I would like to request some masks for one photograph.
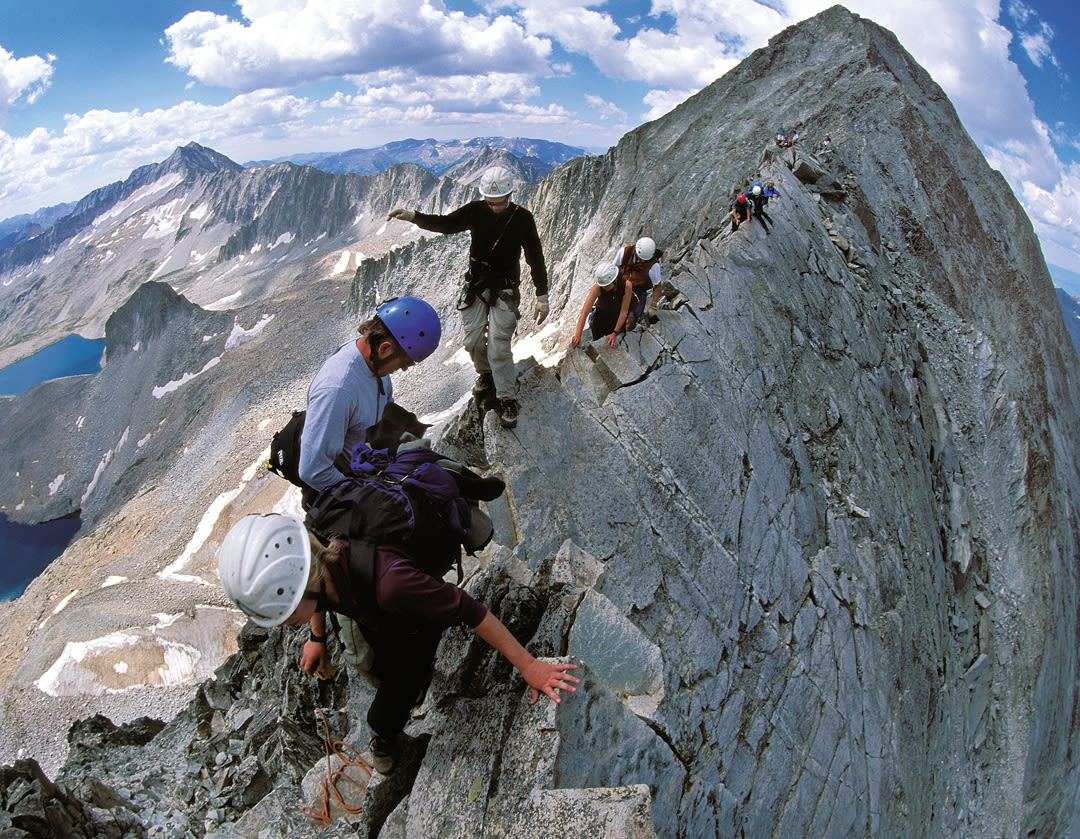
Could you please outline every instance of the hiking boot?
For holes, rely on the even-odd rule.
[[[479,375],[472,388],[472,393],[478,396],[492,391],[495,387],[492,372],[484,372]]]
[[[499,399],[498,414],[501,425],[505,428],[512,428],[516,426],[517,421],[520,410],[520,406],[516,400],[512,398]]]
[[[385,776],[392,774],[400,754],[400,744],[397,736],[385,737],[376,734],[370,739],[369,748],[372,755],[372,764],[375,770]]]

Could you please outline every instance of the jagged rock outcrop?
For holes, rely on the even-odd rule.
[[[1075,438],[1078,409],[1075,367],[1035,238],[1003,179],[987,167],[940,91],[887,32],[836,8],[782,35],[672,114],[629,135],[604,158],[575,161],[554,172],[531,197],[554,268],[553,297],[564,300],[571,324],[593,263],[613,245],[647,232],[668,248],[668,271],[690,305],[623,348],[568,355],[553,375],[534,367],[524,424],[495,453],[469,450],[509,478],[513,532],[505,541],[532,564],[569,536],[606,563],[599,590],[663,650],[663,698],[649,718],[687,768],[678,835],[896,833],[915,828],[952,835],[1053,834],[1076,822],[1069,798],[1077,777],[1068,755],[1073,708],[1078,595],[1070,583],[1077,555]],[[756,223],[732,235],[723,219],[734,188],[773,178],[785,197],[770,208],[776,224],[769,233]],[[777,150],[768,141],[777,122],[830,131],[834,142],[819,158],[807,148]],[[603,783],[636,780],[613,771]],[[570,197],[598,194],[595,207]],[[828,77],[827,100],[814,88]]]
[[[468,238],[432,236],[358,266],[351,285],[321,297],[321,323],[330,323],[342,298],[365,314],[374,294],[423,293],[447,316],[447,340],[435,358],[395,379],[395,398],[434,421],[437,447],[507,481],[507,493],[489,506],[497,537],[468,584],[538,656],[569,656],[582,664],[582,689],[559,705],[529,706],[507,664],[464,630],[447,633],[428,696],[410,724],[412,770],[393,784],[373,783],[357,828],[298,818],[300,770],[317,768],[315,702],[345,713],[346,742],[364,749],[365,686],[355,679],[331,700],[314,697],[327,685],[298,677],[294,634],[244,632],[240,651],[185,711],[137,750],[72,751],[56,778],[69,790],[101,782],[160,836],[165,812],[198,835],[425,836],[552,835],[538,816],[552,813],[566,835],[715,836],[1066,836],[1078,830],[1077,691],[1080,368],[1030,226],[1005,183],[977,152],[942,93],[888,32],[837,7],[786,31],[671,114],[630,133],[605,155],[571,161],[519,197],[536,215],[551,269],[554,321],[518,366],[522,420],[508,433],[465,398],[470,371],[453,360],[455,278]],[[595,262],[643,232],[658,239],[672,290],[656,324],[618,342],[566,348]],[[259,384],[242,376],[301,345],[302,324],[265,332],[207,374],[244,402],[203,434],[256,427]],[[265,478],[252,478],[190,554],[185,573],[211,584],[216,544],[243,497],[277,505]],[[734,191],[757,179],[774,179],[783,198],[770,204],[771,230],[755,222],[732,233],[725,217]],[[176,799],[132,761],[161,761],[176,780]],[[772,146],[775,125],[798,125],[806,146]],[[233,467],[255,460],[259,444],[246,436]],[[40,651],[17,672],[25,683],[48,657]],[[828,150],[813,149],[817,131],[833,138]]]
[[[187,708],[166,724],[143,718],[118,727],[99,715],[74,725],[69,733],[70,756],[54,784],[35,767],[15,766],[19,778],[74,811],[79,822],[98,826],[72,835],[159,836],[203,835],[219,837],[266,835],[301,837],[348,835],[303,812],[306,806],[318,814],[336,802],[332,791],[321,784],[327,776],[326,757],[337,740],[366,744],[368,735],[362,711],[371,699],[371,686],[343,669],[330,681],[306,678],[294,665],[304,638],[291,630],[261,630],[249,624],[239,636],[239,649],[198,692]],[[509,665],[469,633],[457,631],[448,634],[432,686],[409,728],[412,738],[402,769],[389,778],[362,773],[361,812],[349,817],[363,835],[506,835],[539,837],[570,828],[578,836],[655,838],[648,785],[641,783],[609,788],[567,785],[570,776],[588,777],[584,760],[602,726],[610,743],[622,744],[612,759],[668,767],[673,761],[669,749],[596,678],[586,675],[580,703],[529,705],[521,679],[511,679]],[[602,565],[568,543],[533,576],[503,548],[469,583],[538,654],[555,654]],[[45,821],[25,818],[27,791],[11,782],[5,805],[21,835],[46,836]],[[630,628],[622,617],[580,618],[580,622],[613,635]],[[669,808],[678,790],[668,785],[664,797]],[[348,796],[353,787],[342,779],[337,789]]]

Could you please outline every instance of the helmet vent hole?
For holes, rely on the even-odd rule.
[[[281,597],[284,593],[284,589],[280,587],[277,590],[277,595]]]

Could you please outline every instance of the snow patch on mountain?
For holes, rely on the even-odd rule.
[[[156,195],[169,190],[180,184],[183,180],[182,176],[176,172],[163,177],[156,181],[137,190],[126,199],[119,202],[98,217],[94,222],[94,227],[100,227],[110,220],[127,217],[135,206]]]

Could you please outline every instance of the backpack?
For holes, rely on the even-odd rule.
[[[270,446],[270,452],[266,465],[268,469],[305,490],[309,489],[308,485],[299,477],[300,445],[307,411],[295,411],[285,426],[273,435]]]
[[[385,412],[381,421],[367,430],[364,441],[352,448],[347,479],[314,495],[304,523],[317,537],[328,540],[335,535],[347,538],[351,543],[400,545],[416,558],[430,557],[441,577],[460,556],[462,543],[472,538],[473,512],[479,501],[492,501],[504,492],[505,483],[498,477],[481,477],[467,467],[429,448],[426,441],[401,428],[418,422],[413,414],[396,408]]]
[[[271,439],[269,456],[266,465],[267,469],[306,491],[315,492],[299,476],[301,440],[306,418],[306,410],[294,411],[289,421]],[[415,415],[391,402],[384,409],[384,418],[364,432],[375,445],[389,445],[406,432],[419,438],[429,426],[420,422]]]

